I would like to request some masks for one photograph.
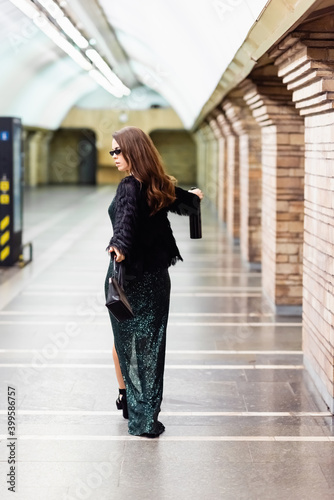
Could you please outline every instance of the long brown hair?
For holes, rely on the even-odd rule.
[[[127,126],[112,134],[122,151],[123,156],[130,167],[131,172],[146,188],[147,201],[152,215],[161,209],[169,205],[176,199],[175,194],[175,179],[167,174],[164,169],[161,157],[149,136],[139,128],[132,126]]]

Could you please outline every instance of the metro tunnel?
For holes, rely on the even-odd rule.
[[[334,327],[334,78],[334,0],[156,0],[115,2],[104,0],[0,0],[1,48],[0,113],[0,497],[33,500],[117,499],[156,500],[282,500],[333,499]],[[113,256],[126,274],[124,289],[135,317],[118,322],[105,304]],[[127,233],[132,207],[121,197],[135,192],[130,245]],[[145,430],[133,431],[135,419],[145,421]],[[156,319],[164,301],[164,322]],[[125,142],[132,132],[138,140]],[[201,234],[194,235],[194,219]],[[149,339],[147,332],[159,322]]]

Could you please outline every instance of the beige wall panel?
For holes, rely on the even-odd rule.
[[[136,126],[149,133],[157,129],[183,129],[183,125],[180,119],[173,109],[169,108],[164,108],[150,109],[141,111],[131,110],[114,110],[92,109],[85,109],[73,107],[63,121],[60,127],[90,128],[96,133],[97,137],[98,160],[97,181],[98,184],[107,183],[117,183],[124,176],[117,171],[114,161],[109,154],[111,147],[113,132],[125,126]]]

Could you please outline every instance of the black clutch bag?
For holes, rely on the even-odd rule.
[[[193,239],[201,239],[202,237],[201,211],[200,202],[196,206],[192,207],[192,211],[189,215],[189,220],[190,238]],[[196,189],[194,187],[190,189]]]
[[[120,322],[134,317],[132,309],[128,301],[123,288],[124,286],[124,262],[116,263],[115,259],[113,259],[114,266],[112,275],[109,279],[108,293],[107,295],[106,306],[115,319]]]

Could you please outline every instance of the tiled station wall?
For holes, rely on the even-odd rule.
[[[245,102],[259,126],[257,139],[261,145],[261,224],[262,238],[260,250],[264,290],[278,313],[293,313],[302,305],[303,315],[303,345],[305,365],[319,391],[330,409],[334,413],[334,38],[333,33],[334,13],[302,24],[269,52],[271,64],[266,68],[257,68],[237,90],[243,90]],[[237,117],[230,112],[234,102],[230,94],[210,116],[211,128],[218,127],[220,134],[215,138],[219,141],[218,170],[222,172],[224,187],[219,186],[218,195],[214,201],[227,225],[228,232],[235,238],[248,232],[250,226],[244,223],[254,202],[253,190],[246,187],[245,178],[252,152],[248,145],[250,137],[246,129],[238,133],[236,122],[241,120],[242,109]],[[241,211],[239,222],[230,216]],[[240,197],[235,194],[235,184],[239,184]],[[258,78],[262,70],[266,78]],[[253,259],[249,253],[249,263]],[[234,161],[237,156],[237,169]]]
[[[305,365],[319,390],[332,412],[334,412],[334,292],[333,284],[334,272],[334,147],[334,81],[333,77],[334,49],[333,27],[334,23],[334,14],[328,14],[320,18],[300,25],[295,32],[287,36],[273,52],[280,76],[292,92],[292,100],[305,122],[305,210],[304,233],[303,286],[303,345]]]

